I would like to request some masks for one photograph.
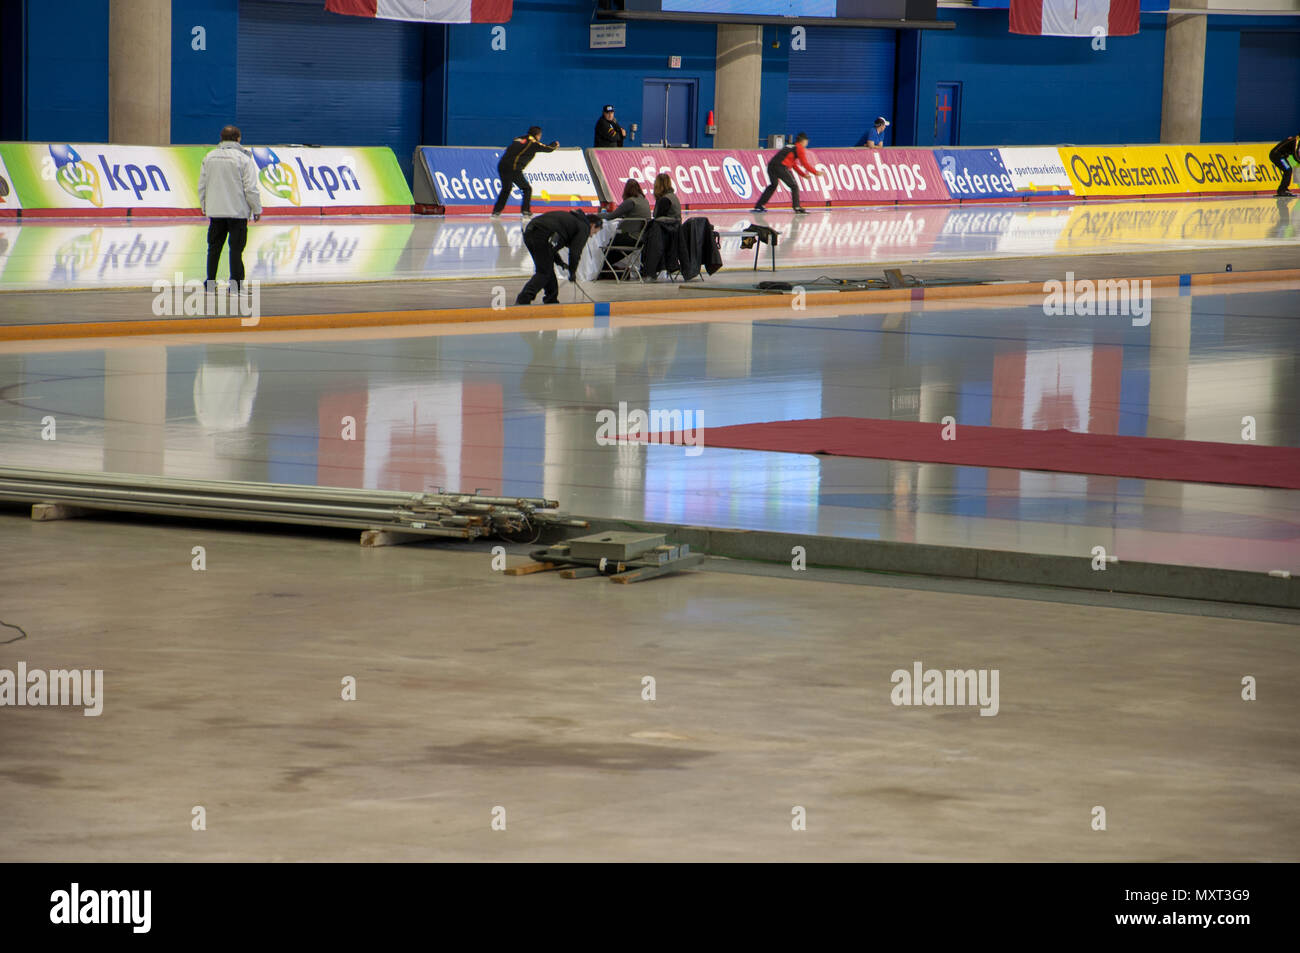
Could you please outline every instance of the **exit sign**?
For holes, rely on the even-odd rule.
[[[680,69],[681,67],[682,60],[681,56],[669,56],[669,69]]]

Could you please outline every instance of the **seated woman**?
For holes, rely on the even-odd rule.
[[[619,246],[629,249],[636,245],[642,231],[647,225],[652,216],[650,206],[639,183],[633,179],[628,179],[623,190],[623,201],[611,212],[602,212],[600,217],[605,220],[623,219],[613,240],[606,261],[612,265],[624,257],[628,251],[619,251]]]
[[[680,225],[682,216],[680,201],[676,194],[671,177],[666,173],[660,173],[655,180],[653,188],[653,193],[656,199],[654,210],[654,219]]]

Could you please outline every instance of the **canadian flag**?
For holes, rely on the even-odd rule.
[[[326,0],[325,10],[336,13],[364,17],[423,22],[465,23],[503,23],[511,20],[513,0]]]
[[[1139,32],[1140,0],[1010,0],[1010,32],[1032,35],[1075,36],[1129,36]]]

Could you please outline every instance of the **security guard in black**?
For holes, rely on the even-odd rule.
[[[534,274],[516,298],[516,305],[531,304],[539,290],[544,290],[543,303],[548,304],[558,303],[558,280],[554,270],[557,263],[568,272],[570,282],[574,280],[581,255],[594,227],[599,226],[599,219],[590,218],[581,210],[558,210],[545,213],[532,220],[523,231],[524,243],[534,263]],[[568,261],[560,259],[559,252],[567,247]]]
[[[613,105],[606,105],[601,117],[596,121],[594,140],[595,148],[613,148],[622,147],[627,133],[617,122],[614,115],[615,111]]]
[[[540,142],[541,128],[533,126],[524,137],[515,138],[507,148],[499,161],[498,170],[502,185],[492,212],[494,216],[500,215],[508,201],[512,186],[517,186],[522,192],[521,215],[530,215],[531,187],[523,175],[523,171],[537,152],[553,152],[559,145],[557,140],[548,145]]]

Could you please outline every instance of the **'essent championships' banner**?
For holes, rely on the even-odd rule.
[[[441,205],[449,211],[467,211],[493,205],[501,187],[497,166],[503,151],[499,148],[422,146],[419,151]],[[599,207],[600,201],[597,188],[581,150],[574,148],[536,154],[523,172],[532,189],[532,204],[553,207]],[[523,194],[513,187],[508,206],[519,207]]]
[[[212,146],[161,147],[75,143],[0,143],[0,160],[24,209],[96,210],[143,209],[193,210],[198,208],[197,183],[202,162]],[[383,147],[315,148],[273,146],[248,148],[257,163],[263,208],[411,206],[413,200],[392,150]]]
[[[622,194],[622,183],[632,177],[648,189],[661,171],[670,174],[681,202],[693,208],[732,207],[755,203],[769,182],[766,167],[774,152],[763,150],[645,149],[627,148],[589,150],[590,159],[599,166],[614,198]],[[824,176],[798,178],[802,201],[850,203],[902,201],[944,201],[950,199],[931,150],[900,148],[885,150],[829,148],[813,150],[814,168],[826,171]],[[768,204],[775,206],[791,206],[791,194],[782,184]]]
[[[1206,192],[1252,192],[1275,191],[1281,175],[1267,158],[1273,143],[1230,143],[1199,145],[1060,147],[1058,152],[1079,196],[1101,196],[1173,195]]]

